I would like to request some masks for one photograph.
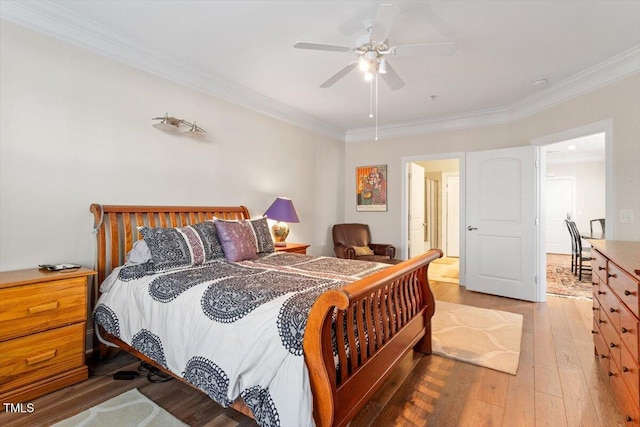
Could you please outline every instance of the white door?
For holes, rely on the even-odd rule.
[[[573,218],[574,212],[574,195],[575,181],[573,177],[546,177],[544,193],[545,197],[545,229],[546,253],[571,254],[571,242],[570,235],[565,222],[569,213]]]
[[[453,257],[459,257],[459,221],[460,217],[459,208],[459,193],[460,191],[459,176],[455,175],[456,176],[451,175],[446,177],[446,201],[445,205],[446,209],[445,219],[446,223],[445,227],[446,235],[446,256]]]
[[[536,219],[537,201],[535,160],[537,147],[527,146],[515,148],[468,153],[466,157],[466,287],[470,290],[535,302],[537,293],[536,284]]]
[[[409,221],[409,236],[410,240],[409,245],[409,257],[413,257],[425,252],[424,233],[425,219],[424,215],[425,197],[424,168],[414,163],[409,163],[409,210],[410,214]]]

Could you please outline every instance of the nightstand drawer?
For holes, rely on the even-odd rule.
[[[0,343],[0,392],[4,392],[84,365],[84,322],[25,337],[11,340]]]
[[[0,341],[84,320],[86,316],[86,279],[82,277],[28,285],[0,289],[0,321],[3,325],[0,329]]]

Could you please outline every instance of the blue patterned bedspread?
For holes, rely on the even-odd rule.
[[[170,270],[160,273],[148,273],[144,265],[129,266],[113,271],[110,285],[105,288],[94,311],[94,318],[104,329],[204,391],[214,400],[225,407],[240,396],[251,410],[260,426],[314,426],[311,390],[302,345],[309,310],[319,295],[326,290],[358,280],[388,266],[384,264],[279,252],[266,255],[257,260],[232,263],[221,261],[195,268]]]

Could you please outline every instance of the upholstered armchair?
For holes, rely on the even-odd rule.
[[[395,246],[388,244],[381,244],[371,243],[371,235],[369,226],[367,224],[350,223],[346,224],[335,224],[332,231],[335,255],[340,258],[372,261],[395,264],[401,261],[394,260],[396,252]]]

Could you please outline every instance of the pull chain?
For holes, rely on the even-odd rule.
[[[375,76],[375,139],[377,142],[378,138],[378,73],[376,73]]]

